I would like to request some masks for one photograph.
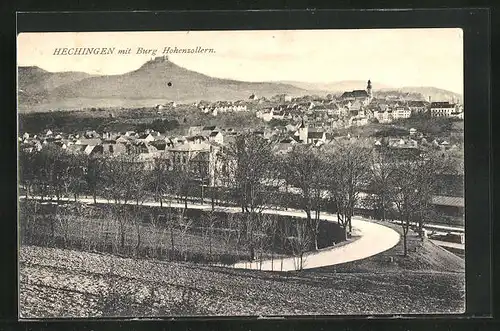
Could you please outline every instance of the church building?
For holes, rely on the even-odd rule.
[[[345,101],[353,101],[353,102],[358,100],[361,101],[364,106],[368,105],[372,100],[373,98],[371,81],[369,80],[368,79],[366,90],[359,90],[347,91],[342,94],[341,99]]]

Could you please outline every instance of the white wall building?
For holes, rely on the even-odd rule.
[[[393,118],[396,119],[409,118],[411,115],[411,110],[407,107],[396,107],[396,108],[393,112]]]
[[[430,108],[430,113],[432,117],[449,117],[447,118],[453,117],[453,113],[456,113],[456,105],[448,102],[432,102]]]

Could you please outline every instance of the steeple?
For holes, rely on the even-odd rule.
[[[372,98],[372,86],[370,78],[367,83],[367,87],[366,90],[369,97],[370,98]]]

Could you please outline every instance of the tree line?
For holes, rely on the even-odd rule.
[[[436,178],[442,173],[451,171],[452,163],[450,159],[433,151],[417,154],[400,154],[386,147],[375,148],[351,139],[337,140],[320,148],[304,145],[297,145],[287,154],[275,154],[272,143],[257,135],[248,133],[237,136],[235,141],[222,148],[213,160],[209,158],[188,162],[175,162],[165,157],[160,157],[146,164],[137,155],[101,156],[88,156],[84,154],[71,154],[56,146],[47,145],[38,152],[19,151],[19,165],[20,183],[27,198],[36,195],[42,199],[55,196],[56,200],[70,196],[76,201],[81,194],[91,195],[95,203],[98,197],[107,199],[118,205],[129,204],[141,205],[145,201],[153,197],[162,207],[167,199],[177,198],[184,203],[184,210],[188,210],[188,202],[196,196],[202,204],[207,191],[213,211],[216,205],[224,204],[240,206],[242,216],[239,220],[251,260],[256,257],[259,228],[265,208],[292,207],[303,210],[306,216],[303,220],[295,222],[295,230],[289,230],[288,236],[299,255],[308,250],[318,249],[318,238],[321,234],[320,221],[322,211],[335,214],[347,240],[352,230],[352,218],[360,204],[368,204],[383,221],[390,217],[399,220],[403,230],[404,250],[406,255],[406,239],[411,222],[418,222],[420,230],[432,216],[431,199],[437,183]],[[209,186],[210,176],[218,185]]]

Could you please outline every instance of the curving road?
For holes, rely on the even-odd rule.
[[[302,262],[302,269],[308,269],[339,264],[367,258],[385,251],[395,246],[400,241],[400,234],[388,227],[361,219],[360,217],[353,217],[352,221],[353,233],[360,237],[358,239],[340,246],[327,248],[314,252],[304,254]],[[233,268],[248,269],[254,269],[268,271],[294,271],[299,269],[300,261],[298,257],[289,257],[283,259],[258,261],[256,262],[242,262],[232,265]],[[289,209],[290,210],[268,209],[264,209],[262,213],[271,214],[276,214],[285,216],[306,217],[304,211]],[[223,207],[217,206],[214,210],[235,213],[241,212],[240,207]],[[338,218],[334,215],[323,212],[320,219],[336,223]],[[194,209],[211,210],[211,205],[207,204],[202,205],[198,204],[188,204],[188,208]],[[170,202],[165,202],[162,206],[169,207],[184,208],[184,203]],[[94,204],[93,198],[79,198],[79,202]],[[159,202],[145,202],[141,205],[150,206],[160,206]],[[98,198],[96,203],[114,203],[106,199]]]
[[[360,238],[352,242],[341,246],[328,248],[317,251],[304,254],[302,262],[302,269],[308,269],[334,265],[363,259],[383,252],[395,246],[400,241],[400,235],[391,228],[378,224],[363,220],[357,217],[353,217],[352,222],[353,230]],[[298,270],[300,265],[300,260],[296,257],[289,257],[282,260],[266,260],[262,262],[255,262],[251,263],[247,262],[243,262],[233,265],[234,268],[255,269],[269,271],[291,271]],[[321,218],[328,221],[333,221],[333,215],[327,215]]]

